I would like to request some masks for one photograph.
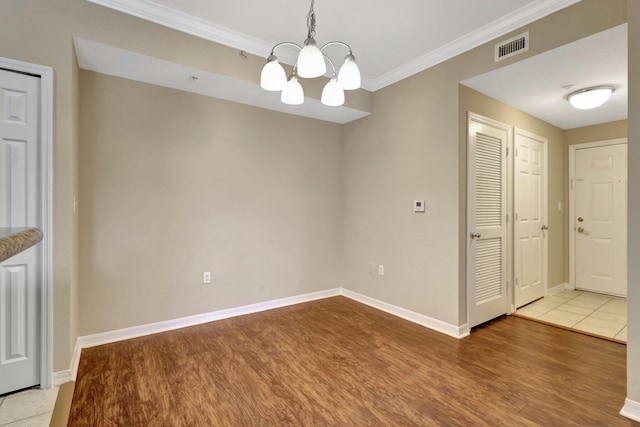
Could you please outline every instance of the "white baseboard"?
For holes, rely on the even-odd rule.
[[[565,290],[569,289],[570,287],[569,283],[565,282],[552,287],[546,289],[545,296],[548,297],[555,295],[564,291]]]
[[[71,363],[72,380],[76,379],[79,362],[82,349],[115,342],[173,330],[238,316],[265,311],[273,309],[331,297],[341,295],[341,288],[327,290],[274,300],[206,313],[160,322],[78,337]]]
[[[312,301],[341,295],[404,319],[444,334],[460,339],[469,335],[469,329],[467,325],[457,326],[396,306],[392,305],[343,288],[336,288],[322,291],[238,307],[149,324],[78,337],[72,357],[70,371],[67,381],[76,379],[82,349],[115,342],[168,331],[224,319]]]
[[[640,402],[633,401],[627,398],[625,400],[625,404],[619,413],[622,415],[633,420],[640,422]]]
[[[461,326],[457,326],[417,313],[370,297],[342,288],[342,295],[349,298],[364,304],[388,313],[436,331],[459,339],[463,338],[469,335],[469,329],[466,324]]]
[[[62,371],[54,372],[52,376],[52,386],[57,387],[68,382],[72,380],[71,370],[64,370]]]
[[[75,344],[74,351],[72,355],[70,370],[71,374],[71,380],[74,381],[76,380],[80,359],[82,347],[81,346],[81,337],[78,337]]]

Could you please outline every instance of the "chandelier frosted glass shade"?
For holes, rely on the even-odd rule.
[[[320,49],[317,46],[315,40],[311,39],[307,39],[304,46],[298,55],[297,66],[297,73],[299,77],[308,78],[314,78],[319,77],[325,74],[327,70],[324,56]]]
[[[331,106],[339,106],[343,105],[345,100],[344,93],[343,89],[339,83],[336,78],[331,78],[329,82],[325,85],[322,92],[321,101],[324,105]]]
[[[329,82],[324,87],[321,98],[322,103],[329,106],[339,106],[344,104],[344,90],[352,90],[360,88],[361,84],[360,71],[351,50],[350,46],[343,42],[337,41],[332,41],[319,48],[315,40],[315,23],[314,0],[311,0],[311,5],[307,17],[307,24],[308,34],[302,47],[292,42],[284,42],[276,44],[273,48],[261,73],[261,87],[266,90],[273,91],[282,90],[281,101],[287,104],[297,105],[304,103],[304,95],[302,87],[298,81],[298,77],[307,78],[315,78],[327,75],[327,64],[329,64],[331,73]],[[283,46],[289,46],[297,48],[299,52],[295,63],[287,81],[286,73],[275,55],[275,50]],[[332,60],[322,52],[329,46],[343,46],[348,52],[338,73]]]
[[[352,90],[360,88],[361,82],[360,72],[353,56],[350,54],[345,57],[345,61],[339,71],[338,76],[338,81],[342,88],[346,90]]]
[[[271,56],[269,60],[262,70],[260,83],[262,88],[269,91],[279,91],[283,89],[287,82],[286,74],[284,68],[280,64],[275,56]]]
[[[298,80],[295,76],[292,76],[288,82],[287,82],[282,90],[281,97],[281,101],[286,104],[293,105],[301,105],[304,101],[304,92],[302,87]]]
[[[579,90],[568,95],[567,98],[570,103],[574,108],[581,109],[591,109],[596,108],[604,104],[611,96],[616,89],[612,86],[599,86]]]

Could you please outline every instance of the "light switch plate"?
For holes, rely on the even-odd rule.
[[[414,205],[413,203],[414,208],[414,212],[425,212],[425,201],[423,200],[414,200]]]

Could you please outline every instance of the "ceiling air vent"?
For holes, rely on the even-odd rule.
[[[495,45],[495,62],[497,62],[521,53],[525,52],[529,50],[529,31],[526,32]]]

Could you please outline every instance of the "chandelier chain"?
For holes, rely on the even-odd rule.
[[[315,38],[315,34],[316,20],[314,8],[314,0],[311,0],[311,3],[309,11],[307,17],[307,21],[308,33],[307,38]]]

